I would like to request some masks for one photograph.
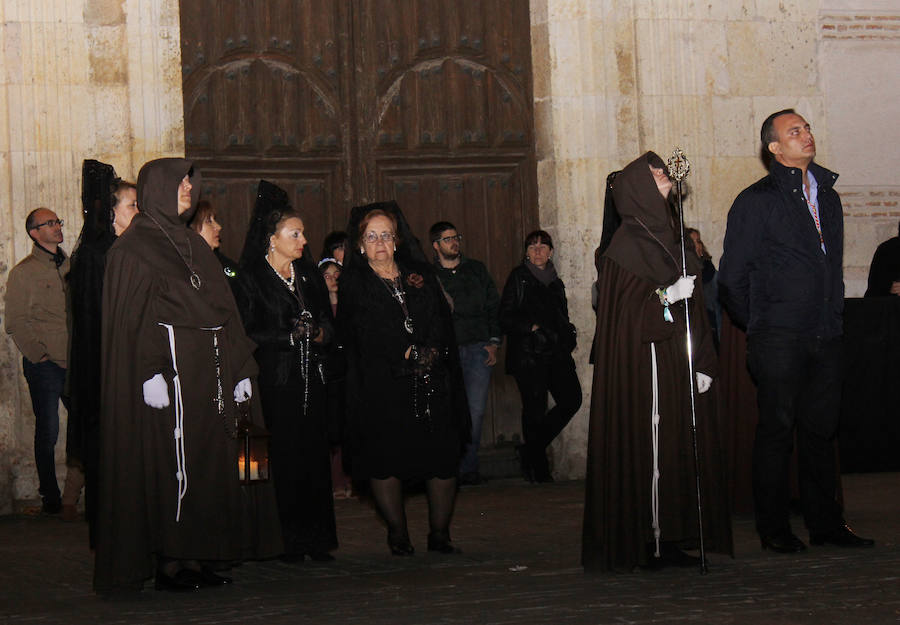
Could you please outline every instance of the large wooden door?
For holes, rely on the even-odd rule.
[[[181,15],[186,151],[204,174],[203,195],[215,205],[223,223],[223,252],[238,257],[252,208],[258,179],[265,178],[286,189],[303,217],[312,250],[318,256],[325,233],[345,226],[351,205],[395,198],[427,249],[429,226],[437,220],[451,220],[464,235],[463,252],[486,263],[500,289],[512,267],[521,260],[523,235],[537,224],[529,20],[528,3],[522,0],[266,0],[195,0],[181,2]],[[484,445],[520,433],[518,395],[513,380],[503,374],[501,362],[495,375],[483,435]]]

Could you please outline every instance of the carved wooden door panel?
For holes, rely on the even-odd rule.
[[[522,0],[266,0],[192,0],[181,4],[181,23],[186,153],[204,173],[203,196],[214,204],[223,223],[222,252],[238,258],[253,205],[257,182],[262,177],[284,188],[303,217],[312,252],[318,256],[325,233],[345,226],[350,206],[370,201],[396,198],[428,252],[427,228],[437,220],[451,220],[464,235],[463,252],[486,263],[500,290],[511,268],[521,260],[523,235],[537,225],[529,19],[528,3]],[[484,431],[484,443],[520,432],[518,394],[512,379],[502,374],[502,360],[496,371]]]
[[[394,0],[357,0],[354,4],[354,44],[358,163],[353,180],[355,190],[367,199],[395,198],[427,249],[429,225],[439,220],[450,220],[463,235],[463,252],[486,263],[501,290],[512,267],[521,261],[523,236],[537,225],[529,3],[519,0],[422,0],[398,3]],[[502,359],[495,373],[483,437],[485,443],[520,432],[520,403],[513,378],[503,375]]]
[[[346,206],[350,195],[349,173],[348,92],[351,73],[346,70],[349,20],[346,3],[329,0],[269,0],[262,2],[247,0],[193,0],[181,2],[182,52],[186,153],[204,173],[203,196],[214,204],[223,224],[222,249],[227,255],[239,256],[260,177],[284,187],[303,216],[313,252],[318,255],[324,233],[343,228],[347,218],[334,208]]]

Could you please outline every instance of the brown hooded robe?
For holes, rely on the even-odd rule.
[[[232,436],[235,420],[234,386],[242,379],[255,375],[254,344],[247,338],[220,264],[202,238],[183,224],[195,209],[201,184],[189,161],[169,158],[148,162],[138,176],[138,196],[141,212],[107,253],[102,318],[102,405],[100,437],[100,494],[94,586],[98,592],[137,588],[154,572],[154,556],[205,561],[228,561],[276,555],[281,549],[274,506],[262,511],[261,517],[274,519],[274,528],[264,531],[249,522],[249,511],[259,496],[254,487],[241,489],[237,474],[237,442]],[[142,386],[157,373],[162,373],[168,386],[169,406],[158,410],[144,404]],[[185,174],[192,173],[191,209],[179,217],[177,210],[177,189]],[[183,407],[183,462],[179,462],[174,434],[179,398]],[[198,289],[191,285],[191,267],[201,281]],[[181,396],[177,395],[174,378],[177,365]],[[173,341],[162,324],[171,324]],[[218,408],[219,388],[223,404]]]
[[[631,571],[635,566],[648,564],[654,535],[651,510],[651,480],[653,472],[651,343],[655,346],[658,372],[659,454],[659,510],[660,540],[686,549],[696,548],[698,532],[695,478],[690,429],[691,418],[683,302],[669,306],[675,323],[666,322],[656,289],[672,285],[681,274],[681,256],[675,224],[665,199],[660,194],[648,166],[664,166],[658,156],[650,152],[628,165],[614,180],[613,193],[622,222],[599,263],[597,322],[594,346],[595,363],[589,431],[582,561],[586,570]],[[723,449],[716,420],[715,381],[710,392],[695,395],[704,507],[704,534],[707,550],[732,553],[728,496],[722,462]],[[716,376],[716,357],[700,288],[696,288],[689,302],[693,337],[695,371]],[[688,274],[699,275],[700,267],[689,264]]]

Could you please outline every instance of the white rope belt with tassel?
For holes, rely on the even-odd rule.
[[[175,426],[173,432],[175,444],[176,472],[176,478],[178,482],[178,489],[176,515],[175,522],[180,522],[182,503],[188,489],[188,475],[186,461],[184,430],[184,411],[183,394],[178,370],[174,329],[173,325],[159,322],[159,325],[165,328],[167,332],[174,376],[173,380],[174,394]],[[221,330],[221,325],[214,328],[202,328],[211,331]]]

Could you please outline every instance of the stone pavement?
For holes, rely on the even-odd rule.
[[[104,601],[90,592],[92,561],[88,549],[86,524],[41,517],[14,516],[0,517],[0,623],[127,624],[233,623],[286,624],[533,624],[609,623],[822,624],[878,625],[900,622],[900,474],[844,475],[844,490],[848,517],[860,534],[877,538],[875,549],[845,550],[834,547],[812,547],[804,554],[788,556],[761,552],[749,517],[735,518],[736,559],[711,554],[709,575],[701,576],[696,569],[671,569],[622,575],[585,575],[579,565],[583,482],[529,485],[517,480],[498,480],[461,490],[452,534],[465,553],[449,556],[426,553],[427,513],[424,496],[414,496],[408,501],[411,535],[418,551],[413,558],[395,558],[388,553],[382,528],[370,506],[355,500],[336,501],[340,544],[335,563],[287,565],[278,561],[249,563],[233,570],[234,586],[178,595],[147,590],[126,600]],[[796,531],[803,527],[800,519],[792,520]]]

